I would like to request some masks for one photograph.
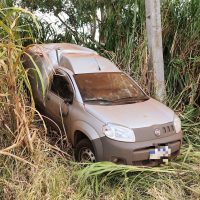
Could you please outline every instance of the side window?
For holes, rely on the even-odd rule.
[[[60,97],[64,99],[68,99],[72,97],[73,94],[71,89],[70,86],[69,82],[67,81],[65,77],[62,76],[57,74],[58,75],[54,75],[53,80],[51,87],[51,91],[53,92]]]

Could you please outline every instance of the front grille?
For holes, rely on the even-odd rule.
[[[175,130],[173,125],[167,125],[169,126],[162,127],[164,133],[167,133],[174,132],[174,130]]]
[[[134,128],[133,130],[135,134],[135,139],[136,137],[137,142],[149,141],[170,136],[173,136],[171,135],[175,134],[175,128],[172,122],[168,123],[155,125],[153,125],[149,127],[138,128]]]

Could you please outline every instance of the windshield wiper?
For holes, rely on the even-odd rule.
[[[113,103],[113,101],[107,99],[103,99],[95,98],[93,99],[87,99],[83,101],[85,102],[89,102],[98,101],[106,103]]]
[[[84,102],[101,102],[105,104],[109,104],[121,102],[130,103],[135,103],[143,101],[149,100],[149,97],[137,97],[139,98],[135,97],[125,97],[123,98],[112,100],[98,98],[88,99],[84,100]]]
[[[122,98],[113,100],[113,102],[118,102],[123,101],[134,102],[132,103],[136,102],[135,103],[137,102],[149,100],[149,98],[147,97],[124,97]]]

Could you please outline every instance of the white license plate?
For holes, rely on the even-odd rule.
[[[166,158],[170,157],[171,153],[171,149],[167,146],[160,146],[159,148],[155,148],[155,149],[149,151],[150,157],[150,159],[156,160],[164,158]]]

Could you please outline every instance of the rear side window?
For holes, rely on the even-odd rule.
[[[70,84],[69,83],[64,76],[58,75],[54,75],[52,84],[51,89],[51,91],[60,97],[64,99],[65,99],[69,98],[72,94],[72,92],[70,88]]]

